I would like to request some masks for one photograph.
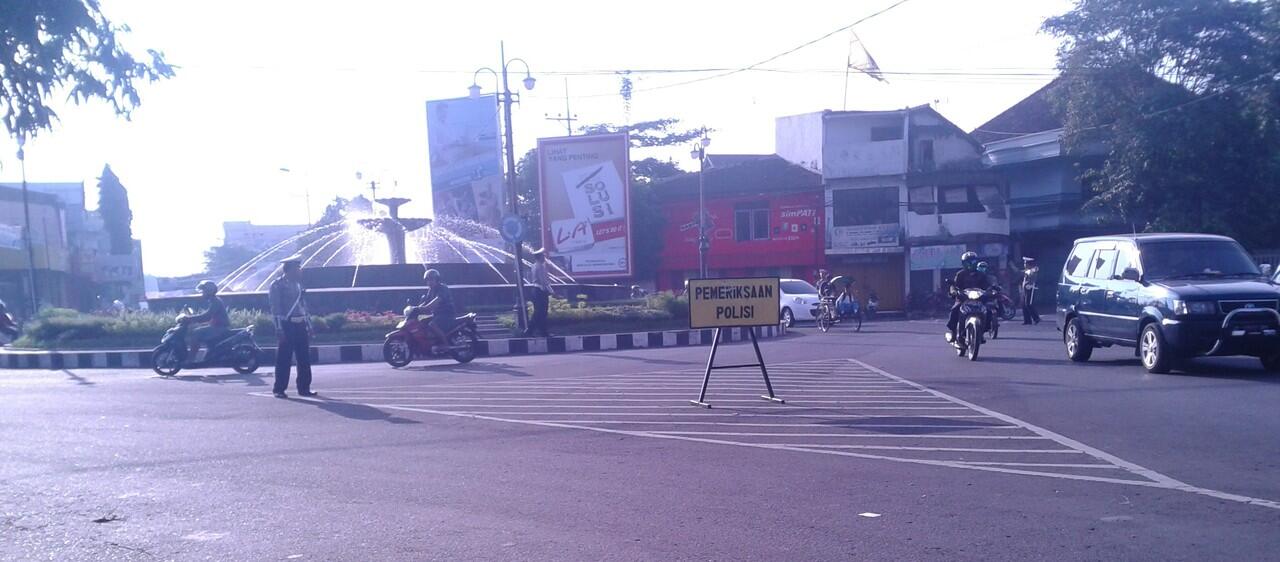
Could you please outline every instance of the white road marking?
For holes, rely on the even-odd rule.
[[[1035,467],[1074,468],[1105,469],[1123,470],[1123,467],[1109,464],[1072,464],[1050,463],[1030,463],[1008,462],[965,461],[957,461],[965,464],[995,466],[1012,466]]]
[[[688,405],[609,405],[587,404],[502,404],[488,403],[466,404],[428,404],[407,403],[398,405],[437,408],[575,408],[600,409],[688,409]],[[966,410],[966,408],[955,406],[863,406],[847,408],[822,406],[808,409],[816,409],[829,410],[834,412],[847,411],[880,410]],[[772,410],[776,408],[769,406],[733,406],[733,410]],[[766,403],[762,398],[749,402],[760,403]]]
[[[1030,454],[1085,454],[1080,451],[1065,449],[1008,449],[986,448],[964,448],[876,445],[840,445],[783,443],[782,445],[789,447],[831,449],[864,449],[887,450],[925,451],[938,452],[971,452],[994,453]],[[964,462],[962,461],[947,461],[951,462]]]
[[[552,423],[584,423],[618,425],[649,425],[653,426],[662,425],[685,426],[704,425],[727,426],[762,427],[831,427],[831,424],[809,423],[787,423],[777,424],[742,422],[669,421],[671,422],[639,420],[542,420]],[[1022,429],[1018,426],[1006,425],[956,425],[934,424],[854,424],[841,427],[852,428],[928,428],[954,430],[987,429]]]
[[[685,431],[651,431],[647,433],[666,435],[717,436],[750,436],[787,437],[829,437],[842,438],[927,439],[966,439],[989,440],[1048,440],[1048,438],[1036,436],[997,436],[975,435],[931,435],[909,434],[878,434],[828,433],[779,433],[757,432],[707,432]]]

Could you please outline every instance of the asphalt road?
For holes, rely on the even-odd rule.
[[[270,397],[270,374],[186,373],[168,381],[142,371],[0,372],[0,560],[170,560],[618,559],[1143,560],[1276,559],[1280,550],[1280,377],[1264,374],[1252,359],[1202,361],[1174,375],[1148,376],[1126,350],[1100,350],[1088,365],[1068,364],[1052,326],[1008,326],[974,364],[957,358],[941,339],[937,322],[869,323],[862,333],[799,331],[783,340],[761,343],[781,405],[765,402],[760,374],[744,368],[713,373],[707,409],[694,408],[706,347],[484,359],[465,366],[430,361],[400,371],[373,364],[316,368],[317,400]],[[726,363],[750,359],[750,346],[736,345],[721,350]]]

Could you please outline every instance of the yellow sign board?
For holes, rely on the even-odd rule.
[[[690,327],[694,329],[777,325],[779,321],[780,300],[779,279],[775,277],[754,278],[692,279],[688,281],[688,289],[690,317]]]

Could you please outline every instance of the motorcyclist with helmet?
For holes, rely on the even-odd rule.
[[[227,308],[221,299],[217,297],[218,287],[216,283],[210,280],[203,280],[196,287],[204,299],[206,307],[205,311],[197,315],[188,317],[184,320],[189,323],[208,323],[193,330],[189,357],[194,361],[202,344],[211,349],[214,344],[230,335],[230,322]]]
[[[422,297],[418,310],[420,314],[429,313],[433,315],[427,326],[440,345],[448,345],[447,334],[456,327],[456,307],[449,287],[442,282],[442,275],[438,270],[429,269],[424,272],[423,278],[428,287],[428,291]]]
[[[991,281],[989,275],[978,270],[979,258],[975,252],[967,251],[961,257],[962,268],[956,275],[951,284],[951,293],[955,300],[951,309],[947,325],[947,341],[954,341],[958,327],[960,308],[964,301],[964,291],[972,289],[988,290],[991,286]]]

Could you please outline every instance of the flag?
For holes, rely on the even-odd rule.
[[[849,46],[849,53],[847,61],[848,69],[861,72],[879,81],[887,83],[887,80],[875,60],[866,49],[865,46],[855,32],[851,30],[851,38]],[[858,51],[860,51],[861,56],[855,58],[855,45]]]

